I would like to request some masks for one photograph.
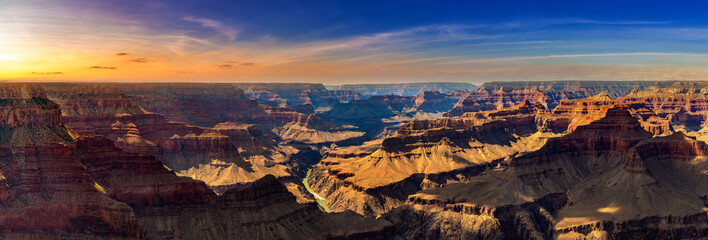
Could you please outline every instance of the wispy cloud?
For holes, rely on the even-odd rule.
[[[236,67],[234,64],[218,64],[214,66],[220,69],[228,70],[233,69]]]
[[[31,74],[42,75],[57,75],[64,74],[64,72],[31,72]]]
[[[232,41],[237,39],[239,31],[233,27],[227,26],[221,22],[216,20],[204,18],[199,18],[192,16],[188,16],[183,18],[183,20],[190,22],[198,23],[204,27],[210,28],[222,35],[227,37]]]
[[[136,58],[128,60],[129,62],[140,63],[145,63],[152,62],[153,60],[146,58]]]
[[[123,52],[118,52],[120,53],[116,53],[115,56],[125,56],[129,55],[129,53]]]
[[[92,66],[88,68],[93,69],[104,69],[113,70],[117,69],[116,67],[112,67],[100,66]]]
[[[674,22],[670,21],[653,21],[631,20],[618,20],[612,21],[602,20],[580,19],[570,19],[565,21],[561,20],[560,19],[559,23],[574,24],[590,24],[613,25],[655,25],[670,24]]]
[[[611,57],[634,56],[673,56],[708,57],[708,54],[680,53],[672,53],[650,52],[632,52],[630,53],[610,53],[588,54],[576,54],[554,55],[531,56],[513,57],[490,58],[476,59],[463,60],[454,62],[450,62],[440,63],[438,64],[469,64],[476,63],[497,62],[514,61],[537,60],[555,59],[564,58],[577,58],[600,57]]]

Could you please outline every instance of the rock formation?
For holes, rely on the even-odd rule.
[[[359,154],[351,155],[338,153],[344,151],[354,151],[360,147],[352,147],[331,151],[313,171],[310,177],[310,184],[319,194],[327,199],[329,208],[335,210],[350,209],[365,215],[377,215],[385,212],[401,202],[407,195],[422,189],[443,185],[448,182],[460,181],[517,154],[536,149],[544,145],[546,139],[572,133],[578,128],[605,117],[610,109],[622,107],[631,113],[632,118],[636,119],[642,128],[656,136],[661,136],[674,133],[668,121],[657,116],[642,104],[611,99],[605,92],[588,98],[571,101],[561,101],[557,107],[548,111],[543,105],[526,100],[514,107],[476,113],[465,113],[462,117],[412,121],[400,128],[395,135],[385,138],[377,147],[361,146],[367,149],[364,155]],[[394,197],[380,196],[382,194]]]
[[[545,111],[542,105],[526,102],[511,109],[488,112],[461,118],[413,121],[405,125],[393,136],[371,146],[342,148],[327,153],[325,157],[312,171],[308,180],[312,189],[327,199],[328,207],[334,211],[349,209],[365,215],[373,216],[386,212],[404,201],[408,195],[423,189],[440,186],[450,182],[461,181],[503,161],[507,157],[542,146],[546,138],[555,134],[542,128],[543,120],[540,116]],[[358,152],[352,154],[342,152]]]
[[[603,92],[607,93],[609,97],[615,98],[623,96],[636,88],[641,89],[658,84],[668,84],[668,82],[628,81],[551,81],[547,82],[488,82],[479,87],[476,91],[471,92],[450,111],[446,116],[460,116],[466,112],[475,112],[493,110],[513,106],[520,103],[525,100],[540,103],[551,110],[563,100],[572,100],[581,99],[593,96]]]
[[[640,90],[636,90],[621,98],[623,101],[643,103],[646,108],[651,110],[659,116],[668,120],[676,127],[685,131],[697,131],[705,126],[704,122],[708,117],[708,83],[704,82],[676,82],[668,86],[656,86]]]
[[[59,105],[49,100],[42,87],[30,84],[9,84],[5,83],[0,85],[0,136],[0,173],[3,177],[0,211],[0,236],[5,239],[78,238],[140,238],[146,235],[135,219],[131,209],[127,204],[111,199],[96,189],[86,169],[76,157],[73,133],[63,125]]]
[[[259,239],[363,239],[382,238],[392,233],[388,221],[367,219],[350,212],[331,214],[322,213],[314,204],[299,205],[291,193],[270,174],[254,182],[233,188],[218,197],[202,182],[178,176],[164,167],[158,159],[151,155],[124,152],[109,139],[103,136],[86,134],[79,135],[64,126],[59,105],[48,99],[42,87],[29,84],[0,84],[0,129],[0,157],[3,163],[0,168],[3,181],[0,187],[0,237],[7,239],[228,239],[236,238]]]
[[[321,84],[291,83],[238,83],[234,85],[242,89],[250,97],[259,101],[259,103],[275,106],[287,106],[294,107],[299,105],[308,104],[312,105],[316,109],[331,107],[338,103],[344,103],[361,99],[362,95],[357,92],[349,90],[328,90]]]
[[[349,141],[349,144],[361,142],[365,133],[361,132],[353,131],[337,127],[333,124],[324,122],[320,118],[313,114],[306,116],[301,116],[298,121],[289,123],[284,126],[274,130],[275,134],[279,136],[282,140],[301,142],[299,143],[322,145],[337,143],[341,144],[345,141]]]
[[[81,84],[43,84],[48,92],[49,98],[59,103],[63,111],[64,122],[79,135],[102,135],[112,140],[125,152],[157,155],[166,166],[184,175],[206,182],[220,193],[233,186],[254,181],[268,174],[275,175],[295,191],[298,196],[302,195],[294,184],[290,168],[286,163],[277,164],[272,161],[262,161],[264,153],[277,151],[263,146],[252,134],[260,134],[253,125],[236,123],[236,125],[248,125],[245,129],[238,130],[233,128],[227,130],[225,126],[234,126],[234,124],[217,124],[218,128],[214,129],[190,126],[182,123],[169,121],[159,114],[146,111],[138,103],[135,98],[124,93],[119,89],[111,85]],[[246,155],[245,161],[239,152],[240,148]]]
[[[234,187],[218,197],[202,182],[178,176],[163,167],[159,160],[149,155],[125,153],[113,145],[112,141],[101,136],[82,136],[77,141],[78,155],[90,174],[96,187],[112,198],[125,203],[131,206],[139,223],[146,231],[149,237],[155,239],[225,239],[230,238],[267,239],[288,238],[297,239],[340,238],[352,239],[385,236],[390,224],[385,221],[365,219],[353,213],[324,214],[312,204],[301,205],[295,201],[295,197],[270,174],[254,182]]]
[[[459,100],[464,94],[466,90],[457,90],[452,92],[442,93],[435,91],[425,91],[414,97],[410,96],[389,95],[373,96],[365,100],[355,100],[348,103],[341,103],[336,105],[330,110],[321,114],[322,118],[332,122],[356,126],[362,131],[366,132],[370,138],[380,138],[388,136],[394,132],[406,123],[414,120],[423,119],[433,119],[441,117],[443,113],[449,111]]]
[[[705,173],[707,145],[678,133],[669,136],[652,138],[625,106],[609,109],[604,117],[587,125],[579,126],[573,132],[558,138],[552,138],[540,149],[514,157],[509,162],[509,167],[489,170],[462,183],[453,183],[440,188],[423,190],[409,197],[405,205],[386,214],[384,218],[392,220],[405,238],[422,238],[428,236],[441,236],[445,238],[457,238],[468,236],[479,238],[571,239],[584,238],[608,238],[612,239],[699,238],[708,235],[708,215],[705,207],[708,184]],[[426,219],[411,223],[399,219]],[[449,226],[460,226],[452,232]]]

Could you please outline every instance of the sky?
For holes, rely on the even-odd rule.
[[[328,84],[418,82],[446,81],[480,83],[488,81],[559,80],[708,80],[708,20],[705,13],[708,3],[697,1],[601,1],[475,1],[337,1],[265,1],[235,0],[231,1],[141,0],[0,0],[0,81],[88,81],[245,82],[318,82]]]

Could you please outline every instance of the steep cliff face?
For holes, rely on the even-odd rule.
[[[257,100],[263,104],[278,106],[287,106],[294,107],[298,105],[310,104],[317,108],[326,108],[331,107],[338,103],[344,103],[356,100],[361,99],[362,95],[357,92],[349,90],[328,90],[321,84],[291,83],[239,83],[234,85],[242,89],[248,96]]]
[[[551,81],[547,82],[488,82],[479,87],[476,91],[471,92],[450,111],[446,116],[460,116],[466,112],[475,112],[499,109],[515,105],[525,100],[540,103],[550,109],[554,108],[560,101],[581,99],[589,97],[605,92],[612,98],[617,98],[627,94],[634,89],[643,89],[657,84],[661,85],[668,84],[667,82],[629,81]]]
[[[538,239],[563,238],[608,238],[612,239],[657,238],[700,238],[708,235],[708,221],[705,198],[708,182],[704,173],[706,166],[706,144],[679,133],[664,137],[652,137],[626,107],[615,107],[608,110],[604,117],[587,125],[579,126],[573,132],[561,137],[551,139],[540,149],[514,157],[509,162],[509,166],[489,170],[462,183],[449,184],[440,188],[423,190],[409,197],[405,205],[390,212],[384,218],[392,220],[404,236],[415,238],[438,235],[456,238],[468,235],[496,238],[515,238]],[[405,222],[408,218],[420,219],[418,227]],[[449,224],[458,224],[461,229],[450,232]],[[462,219],[469,219],[472,224],[462,224]],[[420,231],[421,226],[433,232]]]
[[[537,115],[545,112],[542,105],[525,102],[523,104],[507,110],[494,111],[462,118],[413,121],[403,126],[396,135],[385,139],[378,145],[347,148],[330,152],[313,170],[308,181],[313,189],[327,200],[328,207],[334,211],[349,209],[362,214],[373,216],[383,213],[402,203],[408,195],[426,188],[436,187],[451,182],[462,181],[520,152],[536,149],[542,145],[547,137],[555,134],[542,128],[544,120]],[[359,152],[356,154],[342,154],[342,152]]]
[[[139,238],[144,236],[144,232],[137,223],[129,206],[109,198],[94,188],[93,183],[86,169],[76,157],[73,133],[63,125],[59,105],[48,99],[43,88],[30,84],[0,84],[0,171],[5,184],[0,207],[0,237],[10,239],[28,239],[47,238],[61,236],[65,238]]]
[[[438,82],[432,82],[430,83],[414,83],[392,84],[346,84],[342,85],[337,89],[342,90],[349,90],[357,92],[367,96],[382,95],[416,96],[427,91],[449,92],[457,89],[474,90],[478,87],[468,83]]]
[[[547,114],[552,123],[550,127],[558,127],[558,125],[565,125],[565,121],[569,125],[562,128],[567,128],[566,132],[572,132],[579,126],[586,125],[604,117],[609,109],[619,106],[625,107],[641,124],[644,129],[655,136],[666,135],[673,133],[673,129],[669,120],[659,116],[645,105],[643,102],[617,99],[612,99],[604,92],[597,95],[584,99],[569,101],[562,101],[553,109]]]

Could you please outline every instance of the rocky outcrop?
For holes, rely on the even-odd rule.
[[[346,84],[342,85],[337,89],[342,90],[349,90],[357,92],[367,96],[382,95],[416,96],[427,91],[447,92],[459,89],[473,90],[477,88],[475,85],[467,83],[441,82],[431,82],[429,83],[414,83],[392,84]]]
[[[641,124],[644,129],[655,136],[666,135],[673,133],[673,129],[669,120],[658,116],[642,102],[636,101],[629,101],[618,99],[611,99],[608,94],[603,92],[597,95],[584,99],[569,101],[562,101],[553,109],[548,114],[549,121],[548,127],[555,128],[567,128],[566,132],[572,132],[579,126],[586,125],[604,117],[609,109],[619,106],[625,107]]]
[[[331,107],[338,103],[344,103],[356,100],[361,99],[362,95],[357,92],[349,90],[328,90],[321,84],[293,83],[238,83],[234,85],[242,89],[250,97],[259,101],[259,103],[275,106],[288,106],[293,107],[305,104],[309,104],[316,108],[326,108]]]
[[[384,219],[419,219],[417,226],[404,223],[397,228],[403,236],[423,237],[440,235],[455,238],[470,234],[509,239],[592,238],[627,239],[642,238],[704,238],[708,232],[708,221],[704,198],[708,187],[705,174],[707,144],[677,133],[664,137],[652,137],[626,107],[615,107],[608,110],[603,118],[577,128],[565,136],[550,139],[541,149],[514,157],[509,162],[509,166],[489,170],[462,183],[449,184],[440,188],[424,190],[410,196],[404,206],[390,212]],[[455,231],[450,231],[449,224],[460,224],[460,219],[469,219],[472,224],[462,225]],[[427,227],[434,232],[420,232],[420,226]],[[436,223],[445,226],[431,229]]]
[[[314,114],[306,116],[302,116],[295,122],[288,123],[282,127],[274,129],[274,133],[283,140],[292,141],[313,145],[341,144],[345,143],[350,145],[362,142],[365,133],[363,132],[352,131],[344,128],[337,127],[333,124],[324,122]]]
[[[476,91],[471,92],[450,111],[446,116],[460,116],[467,112],[475,112],[493,110],[499,109],[516,105],[525,100],[542,104],[551,110],[563,100],[573,100],[587,98],[605,92],[612,98],[616,98],[625,95],[634,89],[643,89],[650,86],[667,84],[667,82],[628,81],[550,81],[548,82],[488,82],[479,87]]]
[[[62,124],[60,106],[48,99],[43,88],[32,84],[0,84],[0,163],[0,172],[4,180],[0,210],[0,237],[8,239],[64,238],[143,238],[145,234],[134,217],[131,209],[128,205],[109,198],[96,189],[86,169],[76,157],[75,144],[72,132]]]

